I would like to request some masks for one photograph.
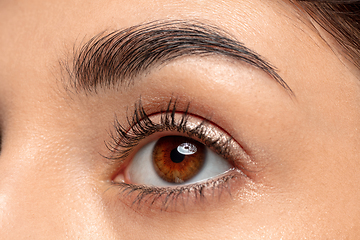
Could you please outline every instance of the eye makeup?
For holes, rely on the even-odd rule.
[[[247,165],[251,164],[251,159],[236,141],[225,131],[214,123],[207,119],[197,115],[193,115],[190,110],[190,103],[186,104],[184,108],[178,107],[178,103],[179,99],[170,98],[165,110],[152,112],[146,112],[142,104],[141,100],[135,105],[135,109],[132,116],[127,118],[127,126],[122,125],[117,119],[115,122],[115,130],[111,135],[111,141],[106,144],[111,153],[106,158],[112,161],[118,162],[122,165],[121,169],[112,180],[112,186],[118,188],[119,194],[119,199],[128,205],[137,209],[149,208],[164,211],[183,211],[200,203],[208,202],[212,199],[219,199],[223,197],[226,192],[228,197],[232,197],[232,191],[237,189],[247,182],[252,181],[248,175]],[[184,181],[180,184],[166,185],[158,185],[147,182],[132,182],[131,176],[128,176],[128,167],[141,146],[149,140],[152,135],[162,137],[176,137],[193,139],[194,146],[198,142],[203,145],[211,151],[229,164],[229,168],[225,171],[213,176],[211,175],[198,181]]]

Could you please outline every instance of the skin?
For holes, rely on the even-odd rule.
[[[360,170],[358,166],[360,139],[360,73],[341,53],[330,37],[321,30],[313,27],[306,16],[298,12],[290,3],[266,0],[222,1],[84,1],[4,1],[0,1],[0,121],[2,142],[0,160],[0,231],[3,239],[291,239],[355,239],[360,233]],[[232,197],[225,195],[219,200],[209,198],[205,203],[190,199],[189,206],[181,211],[164,211],[145,205],[139,208],[131,207],[128,198],[119,194],[119,189],[111,186],[110,180],[128,163],[111,164],[101,154],[108,154],[104,141],[109,141],[115,113],[121,122],[126,121],[126,111],[133,108],[140,95],[147,109],[159,112],[158,105],[165,105],[174,94],[184,103],[191,102],[192,114],[207,118],[230,134],[245,150],[253,162],[248,178],[238,179],[231,186]],[[238,40],[273,64],[292,90],[293,96],[262,71],[244,63],[217,56],[180,58],[136,77],[138,81],[127,89],[101,89],[96,95],[64,89],[70,81],[58,63],[71,58],[72,50],[105,30],[111,31],[159,19],[194,19],[223,28]],[[151,137],[135,148],[134,152],[155,138]]]

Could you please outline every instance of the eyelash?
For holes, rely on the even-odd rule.
[[[189,114],[190,103],[189,102],[183,111],[177,111],[177,99],[171,98],[165,110],[160,111],[160,123],[155,123],[149,118],[153,115],[147,113],[144,108],[140,99],[137,105],[136,103],[132,117],[127,117],[127,123],[128,127],[123,127],[116,118],[114,125],[115,129],[114,133],[110,134],[111,142],[106,142],[106,146],[111,151],[111,156],[105,158],[115,161],[120,161],[122,164],[138,144],[149,136],[155,133],[168,131],[172,132],[185,134],[189,137],[196,138],[205,145],[231,163],[235,163],[231,157],[231,147],[232,137],[223,134],[214,139],[209,136],[211,136],[208,124],[213,124],[204,118],[196,127],[189,127],[188,120],[193,115]],[[220,197],[225,188],[231,197],[231,180],[247,176],[237,168],[233,168],[223,174],[205,182],[191,184],[174,187],[156,187],[137,184],[131,184],[123,182],[118,183],[114,182],[112,184],[120,188],[120,193],[124,198],[129,197],[133,198],[131,206],[141,207],[145,203],[149,203],[150,206],[158,206],[160,210],[168,211],[173,202],[186,201],[193,195],[195,201],[205,199],[207,190],[211,190],[211,196],[216,195]],[[180,120],[175,120],[175,114],[181,114]]]

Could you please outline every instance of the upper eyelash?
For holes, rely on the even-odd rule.
[[[180,133],[184,133],[190,137],[196,137],[209,147],[213,148],[217,153],[225,158],[228,158],[229,152],[229,144],[232,139],[231,137],[226,137],[225,139],[221,136],[215,139],[209,138],[207,133],[208,129],[206,126],[208,124],[208,120],[204,120],[194,128],[189,129],[188,122],[190,116],[188,112],[190,107],[190,103],[187,104],[185,109],[181,113],[181,119],[178,121],[175,120],[175,115],[177,113],[177,99],[171,98],[166,108],[166,110],[160,111],[160,123],[156,123],[151,120],[149,113],[148,115],[142,105],[141,98],[135,106],[132,117],[127,117],[127,128],[125,127],[116,119],[114,124],[115,132],[110,134],[112,141],[105,143],[107,148],[111,151],[111,156],[107,159],[117,160],[121,160],[127,157],[136,145],[137,145],[145,138],[155,133],[165,131],[174,131]]]
[[[231,149],[233,138],[225,132],[217,131],[216,138],[211,132],[215,124],[204,118],[195,127],[189,123],[191,117],[196,117],[189,113],[190,103],[188,103],[180,112],[177,108],[178,100],[175,98],[171,98],[168,103],[166,109],[159,112],[149,114],[145,111],[140,98],[139,103],[135,104],[134,111],[131,117],[127,116],[127,127],[123,127],[116,118],[114,125],[116,131],[110,135],[113,141],[105,143],[107,147],[111,152],[111,156],[107,159],[124,161],[138,144],[147,137],[157,132],[166,131],[178,133],[184,133],[189,137],[194,137],[225,159],[232,163],[234,154]],[[167,211],[171,205],[176,209],[177,204],[188,200],[189,198],[195,201],[206,199],[205,195],[212,197],[216,194],[219,198],[225,190],[231,196],[230,185],[235,179],[247,177],[245,173],[240,169],[244,168],[237,162],[237,166],[222,175],[212,179],[202,182],[173,187],[163,187],[149,186],[141,184],[133,184],[122,182],[112,182],[112,187],[119,186],[120,195],[126,198],[133,199],[131,205],[139,207],[145,202],[149,203],[149,207],[160,204],[160,211]],[[160,118],[159,123],[152,121],[150,117],[156,114],[160,114]],[[176,114],[180,114],[180,119],[175,117]],[[197,120],[202,118],[196,116]]]

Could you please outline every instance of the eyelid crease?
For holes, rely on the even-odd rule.
[[[211,199],[226,201],[232,198],[232,194],[242,189],[246,189],[247,184],[254,184],[254,177],[252,168],[253,162],[249,155],[245,151],[225,130],[205,118],[199,117],[191,114],[190,103],[184,104],[177,98],[171,97],[167,105],[163,110],[147,113],[140,98],[138,103],[134,107],[134,111],[132,115],[128,115],[126,121],[128,126],[121,125],[116,118],[114,125],[116,131],[111,135],[112,141],[107,143],[106,145],[110,151],[109,160],[115,162],[116,168],[111,174],[110,181],[110,189],[115,188],[120,201],[135,211],[147,208],[153,215],[153,210],[157,210],[169,212],[175,211],[179,213],[183,210],[187,211],[192,208],[205,207],[212,203]],[[154,186],[141,183],[132,183],[130,178],[126,177],[126,172],[132,160],[132,154],[137,152],[141,146],[137,147],[137,145],[147,144],[145,139],[158,132],[163,132],[170,136],[183,135],[198,141],[230,163],[228,170],[219,175],[215,175],[196,182],[183,183],[183,185],[165,186]]]

